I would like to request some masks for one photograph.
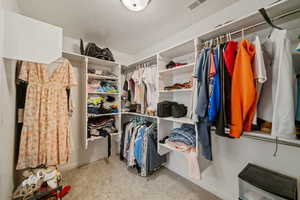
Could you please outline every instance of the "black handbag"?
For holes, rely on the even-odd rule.
[[[157,115],[160,117],[171,117],[172,115],[172,105],[176,104],[175,102],[165,101],[158,103],[157,108]]]
[[[172,117],[176,118],[185,117],[187,114],[187,107],[183,104],[175,104],[173,105],[172,106],[171,111]]]
[[[83,40],[81,38],[80,43],[80,50],[82,55],[84,55],[97,58],[99,59],[106,60],[114,62],[114,57],[111,51],[107,48],[103,48],[103,49],[99,47],[94,43],[88,43],[85,49],[84,48]]]

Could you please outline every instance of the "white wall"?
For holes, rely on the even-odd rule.
[[[1,113],[0,114],[0,199],[2,200],[10,199],[9,197],[11,194],[14,187],[14,174],[15,142],[15,83],[14,79],[15,69],[15,62],[5,61],[2,59],[0,59],[0,89],[1,93],[0,108]]]
[[[0,108],[0,200],[6,200],[11,199],[11,195],[14,187],[14,170],[15,134],[15,84],[14,80],[15,68],[15,62],[5,61],[0,56],[0,89],[1,93]],[[16,0],[0,0],[0,8],[6,9],[12,11],[17,12],[19,11]],[[0,44],[1,47],[4,44]]]
[[[300,161],[299,157],[300,153],[300,149],[298,148],[279,145],[278,153],[276,157],[272,156],[275,150],[275,144],[243,138],[235,140],[226,139],[212,134],[213,162],[202,173],[202,179],[199,181],[190,180],[205,189],[219,196],[221,199],[228,200],[238,199],[238,173],[249,163],[253,163],[266,168],[300,179]],[[137,55],[135,59],[138,60],[156,53],[162,50],[196,37],[208,31],[212,30],[214,26],[230,20],[239,18],[253,12],[259,8],[267,5],[273,1],[267,0],[263,1],[259,0],[253,0],[250,4],[248,0],[240,0],[239,2],[217,13],[166,39],[150,47]],[[167,165],[168,168],[180,174],[184,177],[188,176],[178,165],[177,158],[181,161],[186,159],[181,155],[176,155],[175,157],[173,152],[171,164]]]
[[[63,50],[67,52],[80,53],[80,40],[65,36],[63,42]],[[110,49],[112,52],[116,61],[117,62],[122,64],[125,65],[129,64],[133,62],[135,57],[132,55],[121,52],[114,49]],[[86,43],[91,41],[84,41]],[[101,45],[98,46],[101,47]]]

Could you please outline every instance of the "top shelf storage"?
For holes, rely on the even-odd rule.
[[[107,67],[115,67],[119,65],[118,63],[109,61],[96,58],[92,57],[86,56],[88,59],[88,63],[92,65],[99,65]]]
[[[113,62],[96,58],[92,57],[86,56],[79,54],[71,52],[63,52],[63,57],[64,57],[70,60],[77,62],[84,62],[86,58],[87,59],[89,64],[94,65],[98,65],[106,67],[115,67],[119,65],[119,63],[115,62]]]
[[[266,28],[270,26],[268,25],[262,26],[258,29],[254,24],[264,23],[264,19],[258,11],[254,11],[256,12],[250,13],[250,14],[238,19],[230,21],[229,23],[225,23],[221,25],[214,29],[200,35],[198,37],[199,40],[208,40],[227,33],[237,30],[241,30],[241,29],[246,27],[253,26],[253,28],[246,32],[250,33],[265,29]],[[300,6],[300,1],[296,1],[280,0],[282,1],[277,1],[269,6],[265,8],[269,15],[271,19],[275,16],[279,16],[283,13],[289,12],[290,11]],[[293,16],[288,16],[290,17],[278,18],[280,19],[276,20],[276,24],[280,24],[289,21],[295,17]]]
[[[172,59],[186,55],[191,54],[196,51],[195,50],[194,40],[191,40],[184,43],[168,49],[166,50],[161,51],[159,54],[160,56],[165,58],[166,59],[172,60]]]
[[[128,68],[135,67],[139,65],[146,64],[144,63],[149,63],[155,65],[157,64],[157,56],[155,55],[148,57],[138,60],[131,64],[126,67]]]

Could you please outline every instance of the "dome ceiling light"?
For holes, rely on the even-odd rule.
[[[124,5],[127,8],[132,11],[139,12],[137,11],[141,11],[143,10],[150,4],[151,0],[121,0],[121,1]]]

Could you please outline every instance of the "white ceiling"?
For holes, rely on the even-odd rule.
[[[192,11],[186,7],[194,0],[153,0],[146,10],[139,12],[131,12],[124,7],[119,0],[26,0],[18,0],[19,6],[24,15],[62,27],[63,27],[65,36],[76,38],[82,38],[88,41],[93,41],[97,43],[122,52],[130,54],[135,54],[144,49],[191,25],[208,16],[213,14],[239,0],[208,0]]]

